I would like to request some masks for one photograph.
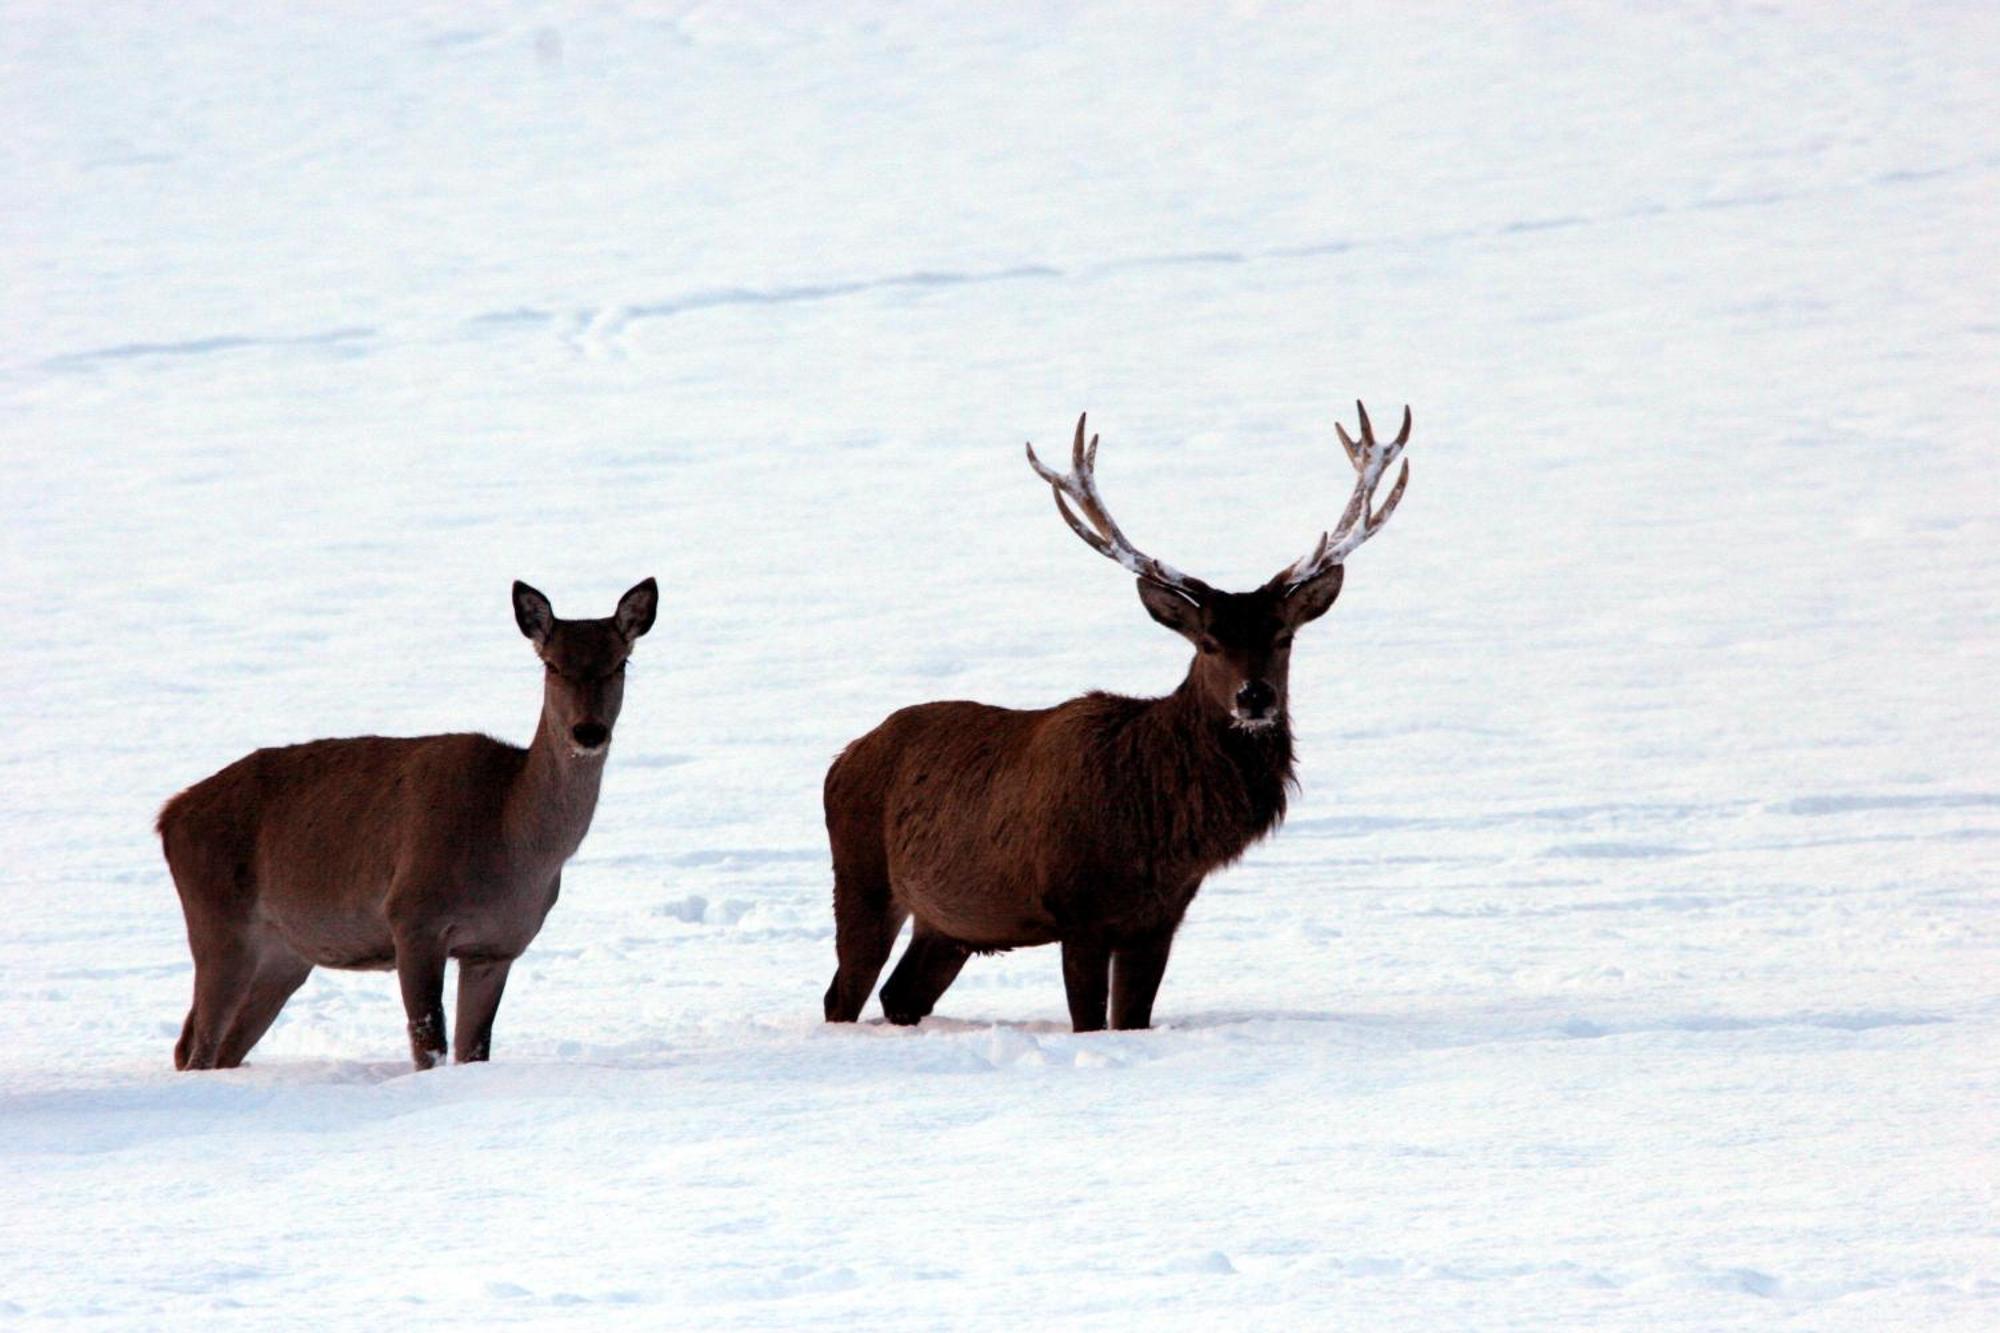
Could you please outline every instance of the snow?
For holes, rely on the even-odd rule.
[[[0,1323],[159,1328],[404,1322],[743,1327],[792,1324],[1987,1329],[2000,1320],[2000,1073],[1995,408],[2000,16],[1989,6],[1463,8],[751,6],[748,4],[14,7],[0,42],[0,448],[4,448],[0,792]],[[1070,1035],[1055,950],[976,958],[919,1031],[817,1021],[834,958],[818,782],[837,748],[901,704],[948,696],[1036,706],[1091,688],[1163,692],[1187,653],[1064,526],[1019,450],[1091,412],[1113,510],[1136,544],[1224,588],[1261,583],[1336,520],[1353,478],[1332,431],[1360,396],[1380,421],[1414,405],[1409,495],[1293,656],[1302,790],[1285,829],[1204,889],[1180,938],[1150,1033]],[[514,577],[548,590],[560,615],[603,615],[645,575],[661,578],[661,621],[637,653],[596,824],[500,1011],[492,1065],[412,1074],[391,978],[317,972],[241,1071],[181,1077],[170,1066],[191,975],[176,902],[149,825],[164,798],[253,747],[337,734],[532,730],[540,673],[507,605]]]

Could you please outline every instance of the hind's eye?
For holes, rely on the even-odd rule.
[[[1211,638],[1204,637],[1199,642],[1199,650],[1205,654],[1214,654],[1220,651],[1220,644]]]
[[[1289,634],[1278,636],[1273,642],[1274,648],[1282,649],[1290,646],[1293,641],[1293,636]]]

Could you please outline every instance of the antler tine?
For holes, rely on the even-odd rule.
[[[1385,502],[1378,508],[1369,522],[1369,536],[1386,523],[1395,510],[1403,494],[1409,475],[1409,464],[1405,461],[1400,469],[1397,480]]]
[[[1384,448],[1381,465],[1377,474],[1384,472],[1399,459],[1408,441],[1412,427],[1412,420],[1410,408],[1406,405],[1403,420],[1397,436]]]
[[[1358,469],[1363,465],[1362,455],[1358,452],[1359,447],[1354,440],[1350,439],[1344,429],[1344,425],[1336,422],[1336,433],[1352,465]]]
[[[1336,423],[1336,433],[1357,474],[1357,482],[1336,528],[1322,534],[1312,551],[1281,574],[1288,587],[1296,586],[1343,562],[1347,556],[1381,529],[1396,509],[1407,483],[1410,468],[1405,460],[1387,498],[1371,512],[1372,499],[1383,475],[1398,461],[1412,432],[1412,413],[1407,405],[1398,435],[1385,446],[1375,439],[1371,422],[1363,403],[1356,401],[1361,430],[1359,442],[1349,437],[1342,424]]]
[[[1371,423],[1362,401],[1357,400],[1357,410],[1360,418],[1362,437],[1359,444],[1348,437],[1343,424],[1336,422],[1336,432],[1352,463],[1359,469],[1363,464],[1365,455],[1363,451],[1376,446]],[[1384,463],[1384,469],[1398,455],[1407,443],[1412,427],[1411,410],[1406,404],[1403,420],[1398,434],[1389,447],[1390,451]]]
[[[1197,599],[1209,587],[1200,580],[1185,575],[1134,547],[1116,525],[1097,488],[1094,471],[1099,436],[1085,437],[1087,413],[1079,416],[1072,447],[1072,472],[1065,474],[1054,471],[1039,460],[1030,441],[1026,448],[1028,460],[1038,476],[1050,484],[1058,510],[1067,524],[1086,544],[1137,575]],[[1072,501],[1083,518],[1069,507]]]

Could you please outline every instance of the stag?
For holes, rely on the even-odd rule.
[[[833,859],[837,970],[823,1000],[828,1022],[857,1021],[905,921],[914,918],[911,942],[879,995],[891,1023],[913,1025],[929,1014],[971,954],[1060,942],[1068,1010],[1076,1032],[1100,1030],[1117,1029],[1148,1028],[1175,933],[1206,875],[1232,862],[1281,821],[1294,771],[1286,685],[1293,634],[1329,609],[1342,587],[1345,559],[1389,520],[1408,482],[1407,462],[1378,508],[1374,493],[1409,441],[1408,407],[1397,437],[1381,445],[1361,407],[1359,442],[1336,429],[1358,478],[1340,521],[1305,555],[1251,593],[1222,592],[1135,548],[1113,520],[1094,479],[1097,444],[1079,417],[1068,474],[1045,467],[1029,444],[1027,461],[1051,487],[1060,516],[1087,545],[1136,575],[1139,598],[1152,619],[1187,638],[1197,651],[1179,688],[1165,697],[1140,699],[1093,692],[1043,710],[1013,710],[962,700],[904,707],[845,748],[825,776],[824,807]]]
[[[621,710],[627,657],[656,618],[657,584],[650,578],[626,592],[610,619],[558,620],[546,596],[523,582],[513,584],[514,618],[546,667],[537,733],[526,750],[480,734],[334,739],[256,751],[168,800],[156,825],[183,909],[195,969],[193,1002],[174,1052],[177,1069],[232,1068],[241,1063],[314,967],[398,972],[415,1068],[428,1070],[446,1055],[443,991],[447,959],[459,965],[454,1043],[459,1062],[487,1060],[495,1016],[512,963],[536,936],[559,893],[561,869],[585,837],[596,806],[613,727]]]

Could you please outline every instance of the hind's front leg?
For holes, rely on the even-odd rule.
[[[442,942],[429,932],[410,932],[396,937],[396,968],[406,1010],[413,1063],[417,1070],[427,1070],[442,1061],[446,1054],[443,994],[446,952]]]
[[[492,1028],[511,965],[512,959],[460,959],[458,971],[458,994],[454,1034],[455,1060],[460,1063],[487,1061],[490,1055]]]

